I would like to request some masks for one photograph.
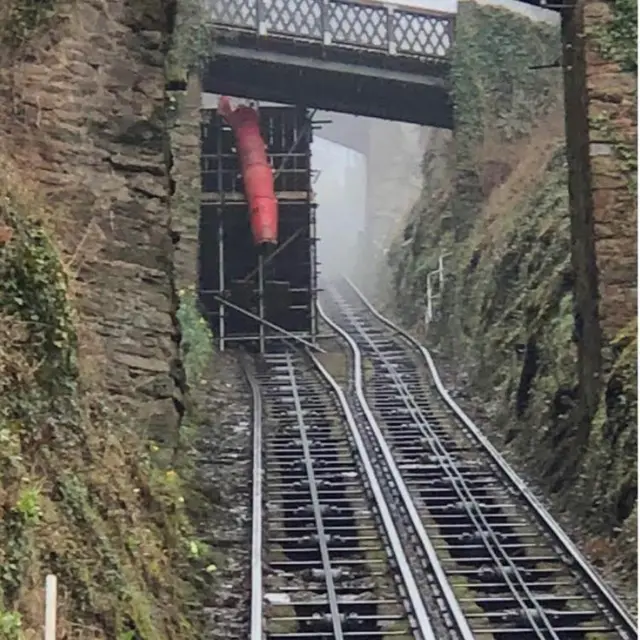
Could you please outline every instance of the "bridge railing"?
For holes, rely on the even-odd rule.
[[[453,40],[454,15],[410,9],[398,6],[340,0],[208,0],[213,24],[226,30],[254,33],[258,36],[281,37],[320,43],[326,46],[342,47],[416,58],[445,59],[450,57]]]

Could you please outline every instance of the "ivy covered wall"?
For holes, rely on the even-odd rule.
[[[410,215],[403,237],[390,249],[389,260],[393,274],[396,306],[405,324],[421,337],[451,374],[448,383],[487,412],[476,416],[498,445],[519,469],[528,471],[554,502],[557,513],[566,511],[581,527],[588,548],[596,549],[594,563],[616,554],[624,559],[618,573],[632,585],[635,579],[636,461],[635,323],[627,324],[608,339],[612,357],[593,398],[594,410],[582,421],[577,360],[581,337],[576,325],[575,292],[581,274],[576,271],[572,249],[583,232],[572,221],[569,199],[562,70],[558,69],[533,70],[528,67],[556,62],[561,54],[560,29],[499,9],[462,2],[459,6],[455,71],[456,126],[448,170],[443,179],[442,160],[426,149],[423,166],[424,188]],[[437,268],[439,254],[445,254],[446,285],[443,298],[436,302],[436,317],[426,330],[423,324],[427,273]],[[626,235],[620,225],[615,233],[624,243],[635,223],[628,206],[620,205],[612,219],[625,221]],[[605,246],[606,205],[594,196],[603,213],[596,231]],[[621,273],[627,251],[619,258],[609,257],[610,273]],[[613,95],[611,86],[597,91],[590,85],[591,97]],[[604,175],[613,180],[612,172],[603,169],[601,186],[605,190]],[[623,119],[628,116],[626,97],[621,100]],[[599,67],[604,76],[614,67]]]

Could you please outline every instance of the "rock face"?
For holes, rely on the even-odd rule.
[[[181,412],[181,394],[176,384],[178,337],[175,318],[176,299],[173,283],[173,248],[170,233],[169,188],[166,161],[166,131],[164,111],[164,62],[170,22],[162,0],[133,3],[123,0],[89,0],[70,5],[39,44],[40,49],[13,64],[11,114],[2,120],[12,124],[3,134],[12,154],[38,183],[49,201],[60,204],[69,215],[55,222],[66,249],[68,269],[75,276],[83,353],[90,355],[107,388],[127,405],[134,406],[140,419],[157,427],[176,426]]]

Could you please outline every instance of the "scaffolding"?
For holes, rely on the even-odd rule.
[[[249,212],[232,130],[214,110],[203,110],[201,138],[201,179],[202,189],[199,237],[199,297],[221,350],[238,343],[265,352],[270,345],[285,338],[316,346],[318,327],[315,304],[317,293],[316,206],[313,198],[311,165],[312,115],[303,107],[268,107],[259,108],[261,131],[267,145],[267,153],[274,170],[274,186],[279,205],[279,244],[265,253],[254,246],[250,228]]]

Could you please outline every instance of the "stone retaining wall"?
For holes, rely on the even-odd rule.
[[[3,142],[28,175],[41,185],[43,195],[63,213],[53,221],[63,244],[70,273],[75,279],[83,360],[96,375],[123,404],[133,409],[142,423],[160,431],[177,426],[183,405],[179,387],[178,334],[175,318],[176,302],[173,279],[173,246],[170,233],[169,180],[166,158],[167,140],[164,101],[164,65],[170,23],[163,0],[148,0],[135,3],[125,0],[86,0],[61,7],[49,32],[12,66],[12,100],[4,123]]]

